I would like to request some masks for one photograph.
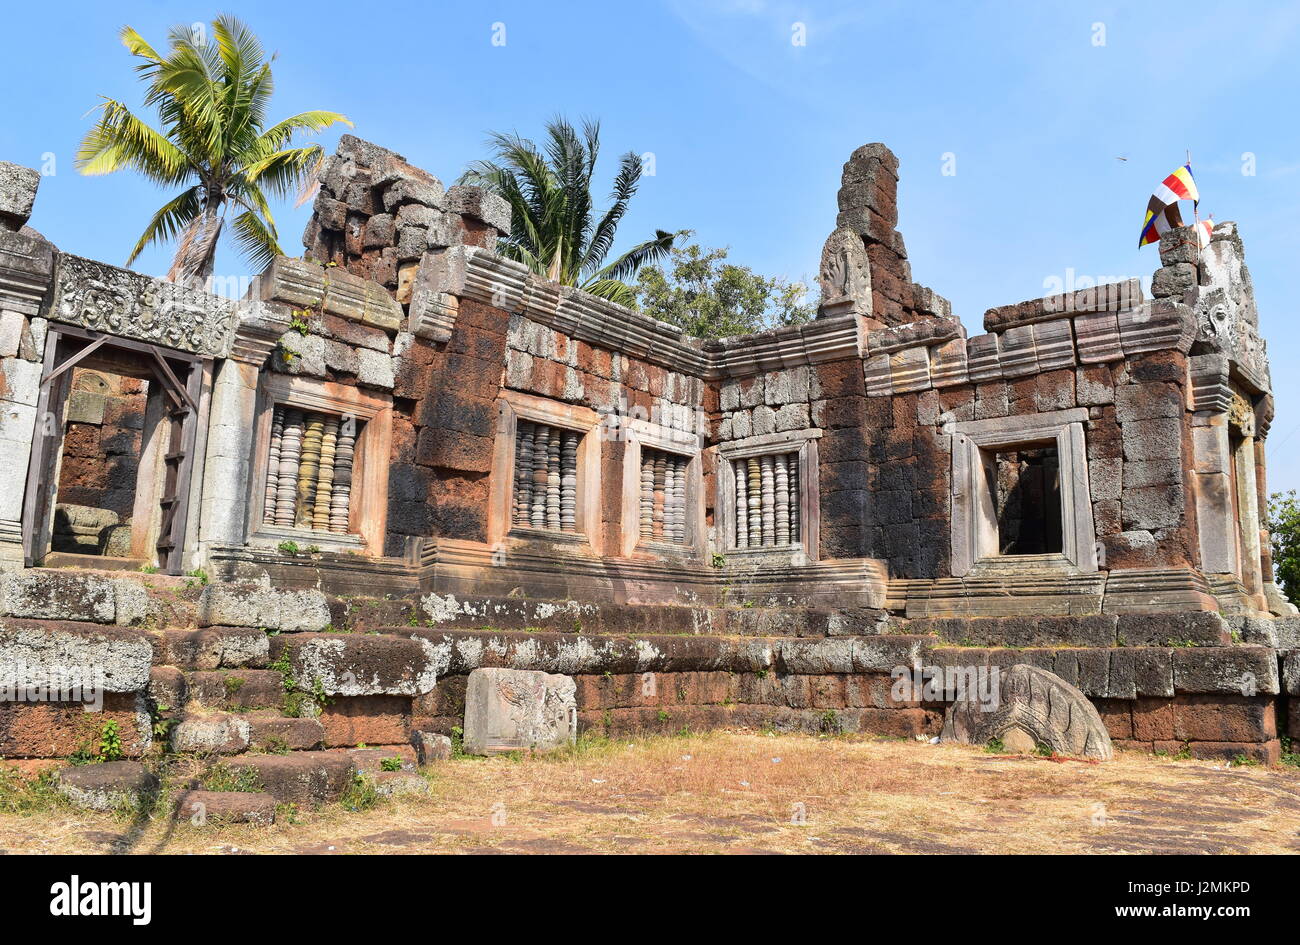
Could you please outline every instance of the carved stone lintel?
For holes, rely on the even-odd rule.
[[[226,357],[233,337],[235,302],[220,297],[77,256],[60,253],[56,269],[54,297],[50,313],[51,319],[116,336],[209,356]]]

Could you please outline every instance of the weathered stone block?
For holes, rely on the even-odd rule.
[[[224,792],[192,790],[185,792],[178,798],[176,808],[178,817],[197,827],[233,824],[250,824],[264,826],[275,823],[276,798],[266,792]]]
[[[325,629],[331,621],[328,603],[323,592],[307,589],[294,591],[282,590],[263,585],[222,584],[209,584],[204,588],[198,604],[199,623],[206,626],[256,627],[284,632],[315,631]]]
[[[18,231],[26,224],[30,216],[40,181],[40,174],[36,170],[4,161],[0,161],[0,228],[12,231]]]
[[[999,673],[999,700],[993,709],[976,699],[957,700],[948,710],[941,738],[946,741],[983,745],[995,738],[1003,742],[1007,749],[1014,752],[1029,752],[1044,744],[1059,754],[1108,760],[1113,756],[1110,735],[1096,710],[1078,689],[1047,670],[1024,664],[1019,664]]]
[[[148,635],[140,631],[111,627],[89,627],[71,622],[42,622],[19,619],[0,620],[0,666],[5,677],[14,676],[16,683],[27,685],[29,671],[33,682],[55,668],[65,668],[77,679],[83,679],[111,693],[139,692],[148,686],[153,650]]]
[[[577,732],[576,686],[571,677],[534,671],[487,668],[471,671],[466,697],[465,750],[472,754],[490,754],[520,750],[545,750],[573,742]]]
[[[193,752],[207,754],[236,754],[247,749],[250,742],[250,728],[247,721],[237,716],[218,714],[210,716],[187,716],[170,730],[171,750],[178,752]]]
[[[437,666],[429,649],[418,640],[391,635],[369,634],[296,634],[276,637],[270,642],[272,658],[288,657],[295,683],[304,691],[312,691],[319,686],[327,695],[348,696],[388,695],[413,696],[431,691],[436,683]]]
[[[1280,689],[1276,657],[1273,650],[1261,647],[1181,647],[1173,650],[1175,688],[1178,693],[1234,693],[1245,696],[1277,694]]]
[[[131,761],[116,761],[99,764],[78,766],[63,769],[58,772],[58,789],[73,805],[83,809],[111,811],[125,807],[136,808],[158,789],[158,779],[140,763]]]

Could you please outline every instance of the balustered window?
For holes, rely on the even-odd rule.
[[[639,508],[639,537],[641,541],[659,541],[685,545],[688,539],[687,473],[690,461],[688,457],[653,448],[643,447],[641,453]]]
[[[774,551],[781,561],[816,561],[818,556],[819,506],[817,443],[822,431],[811,429],[753,436],[719,445],[716,507],[718,547],[723,553],[760,556]]]
[[[262,523],[268,525],[342,534],[349,533],[354,467],[360,423],[353,417],[276,405],[272,414]]]
[[[800,543],[800,489],[799,452],[793,451],[731,460],[735,495],[733,533],[730,537],[732,546],[736,549],[778,547]]]
[[[584,434],[554,425],[519,419],[516,435],[513,500],[511,508],[513,525],[570,533],[578,533],[577,497],[579,448]]]

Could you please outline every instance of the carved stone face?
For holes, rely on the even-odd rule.
[[[1202,313],[1198,325],[1198,340],[1209,343],[1221,348],[1229,345],[1231,341],[1232,318],[1228,306],[1223,303],[1212,306],[1208,311]]]

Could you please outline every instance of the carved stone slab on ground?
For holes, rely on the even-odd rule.
[[[1110,735],[1096,709],[1079,690],[1051,672],[1025,664],[1017,664],[999,673],[997,705],[972,699],[955,702],[948,710],[941,737],[943,741],[983,745],[996,738],[1012,751],[1031,751],[1042,744],[1060,755],[1108,760],[1113,756]]]
[[[545,750],[571,743],[576,739],[577,725],[576,684],[569,676],[536,671],[485,668],[470,672],[465,705],[464,746],[467,753],[484,755],[522,750]]]

